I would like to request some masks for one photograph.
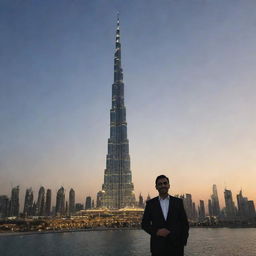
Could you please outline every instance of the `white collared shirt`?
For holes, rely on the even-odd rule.
[[[170,196],[169,195],[164,199],[162,199],[159,195],[159,200],[161,207],[163,215],[166,221],[167,218],[169,207]]]

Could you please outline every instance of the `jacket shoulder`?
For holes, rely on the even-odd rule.
[[[181,205],[179,204],[183,204],[183,199],[176,197],[170,196],[170,201],[171,201],[176,204]]]
[[[150,204],[148,205],[153,204],[159,200],[158,197],[159,196],[155,197],[145,202],[147,203],[145,204]]]
[[[182,199],[177,197],[171,196],[170,195],[170,199],[181,202],[184,200]]]

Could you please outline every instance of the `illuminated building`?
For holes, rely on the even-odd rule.
[[[106,168],[104,172],[104,184],[102,185],[103,195],[102,206],[111,209],[118,209],[129,206],[134,206],[135,204],[134,186],[132,182],[132,174],[130,168],[129,143],[127,136],[126,110],[124,102],[124,94],[123,71],[121,65],[121,49],[120,36],[119,17],[117,23],[114,60],[114,82],[112,86],[112,107],[110,111],[110,137],[108,140],[108,153],[106,159]]]

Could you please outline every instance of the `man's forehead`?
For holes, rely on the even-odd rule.
[[[162,182],[166,182],[167,181],[168,183],[168,179],[166,178],[159,178],[157,181],[157,183]]]

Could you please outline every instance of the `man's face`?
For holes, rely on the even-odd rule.
[[[170,187],[170,185],[167,179],[166,178],[162,178],[157,180],[156,189],[158,190],[159,194],[164,194],[168,193],[168,191]]]

